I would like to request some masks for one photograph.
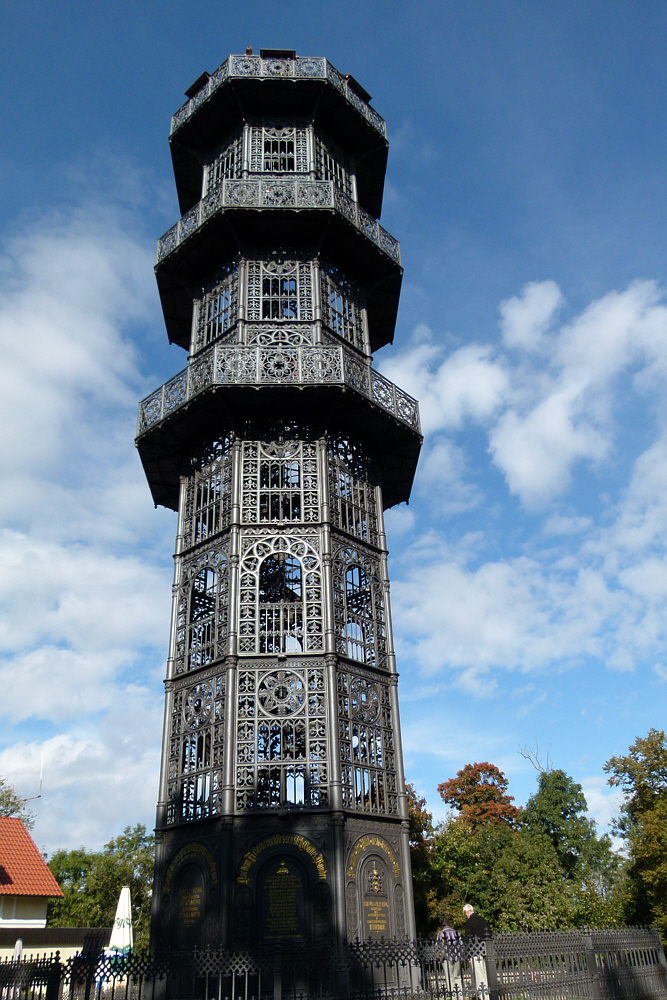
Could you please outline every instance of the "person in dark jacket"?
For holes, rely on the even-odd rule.
[[[466,925],[464,933],[464,938],[467,945],[472,944],[476,941],[485,941],[490,939],[492,935],[488,921],[483,917],[475,912],[473,906],[468,903],[462,908],[466,919]],[[488,984],[486,970],[486,958],[480,955],[472,955],[471,960],[471,966],[474,989],[479,997],[488,997]]]
[[[463,997],[463,985],[461,975],[461,961],[464,956],[463,940],[460,933],[451,926],[449,916],[445,915],[443,925],[438,932],[436,942],[442,957],[442,966],[446,989],[457,997]]]

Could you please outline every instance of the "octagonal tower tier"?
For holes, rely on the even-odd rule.
[[[414,936],[407,810],[398,718],[397,677],[392,639],[383,509],[408,499],[421,443],[418,403],[372,368],[371,352],[392,340],[402,273],[399,245],[378,223],[387,153],[386,128],[363,89],[324,60],[264,49],[260,56],[230,56],[214,74],[200,77],[172,122],[171,145],[182,218],[159,242],[156,272],[169,338],[190,351],[186,368],[140,404],[137,444],[154,500],[178,511],[173,609],[157,831],[152,948],[206,947]]]

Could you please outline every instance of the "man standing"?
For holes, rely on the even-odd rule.
[[[449,916],[445,915],[443,925],[437,934],[436,941],[442,956],[442,966],[447,991],[454,997],[463,997],[463,985],[461,975],[461,961],[464,956],[463,940],[460,933],[451,926]]]
[[[462,909],[466,918],[466,925],[464,935],[466,945],[470,947],[470,950],[481,951],[475,942],[488,940],[492,937],[490,927],[486,919],[475,912],[472,904],[466,903]],[[483,954],[472,954],[471,959],[471,964],[473,983],[474,988],[478,997],[488,997],[488,984],[486,970],[486,960]]]

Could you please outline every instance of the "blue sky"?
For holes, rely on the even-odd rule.
[[[445,816],[435,787],[470,761],[492,761],[504,770],[519,804],[535,790],[535,773],[518,748],[536,745],[584,786],[593,816],[605,825],[619,803],[604,781],[603,763],[665,720],[667,685],[667,393],[667,134],[665,127],[667,5],[649,0],[405,2],[161,2],[57,4],[3,4],[3,140],[0,146],[0,546],[0,771],[23,797],[36,794],[42,758],[45,777],[34,834],[41,847],[99,846],[134,821],[152,825],[157,787],[175,516],[153,506],[133,446],[137,401],[184,365],[185,354],[167,343],[152,272],[156,240],[178,217],[167,142],[169,119],[195,78],[246,47],[294,47],[300,55],[324,55],[363,84],[389,125],[390,153],[382,224],[401,241],[405,275],[395,345],[378,353],[375,366],[421,400],[425,445],[411,501],[388,514],[394,621],[398,654],[406,772],[438,817]]]

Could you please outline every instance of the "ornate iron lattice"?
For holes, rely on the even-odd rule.
[[[169,824],[206,818],[221,812],[220,795],[224,746],[225,678],[213,670],[208,670],[199,675],[196,683],[184,678],[176,684],[172,697],[167,772],[167,820]]]
[[[307,173],[309,169],[308,156],[308,135],[309,129],[306,125],[280,119],[264,123],[253,123],[250,132],[250,173]]]
[[[386,668],[386,648],[383,592],[379,564],[379,555],[370,551],[359,545],[353,546],[346,543],[339,543],[334,546],[333,564],[334,615],[337,634],[337,647],[340,654],[370,665]]]
[[[328,60],[318,57],[297,57],[293,59],[265,59],[259,56],[231,56],[211,75],[201,89],[172,116],[171,127],[171,135],[180,128],[191,116],[227,79],[236,77],[271,78],[280,77],[298,79],[328,79],[382,136],[386,137],[387,133],[386,123],[378,113],[359,97],[343,75],[336,70]]]
[[[201,466],[188,477],[185,495],[185,506],[183,526],[183,542],[186,549],[209,539],[228,527],[231,495],[231,467],[230,442],[229,438],[225,438],[212,444],[205,455],[200,457]]]
[[[199,302],[198,319],[193,347],[193,354],[229,333],[238,320],[238,262],[223,269],[216,283]]]
[[[274,347],[295,347],[316,345],[316,328],[314,324],[290,324],[272,325],[263,321],[258,323],[245,323],[244,341],[247,346]]]
[[[221,540],[212,548],[201,551],[184,561],[178,595],[174,659],[175,674],[179,674],[199,669],[222,657],[228,628],[228,586],[226,540]]]
[[[329,442],[328,455],[330,503],[332,521],[336,527],[372,545],[377,545],[378,541],[377,500],[372,480],[369,460],[359,447],[344,438]]]
[[[234,179],[242,177],[243,163],[243,134],[239,132],[206,169],[203,194],[204,196],[217,187],[225,179]]]
[[[249,320],[293,321],[297,320],[312,321],[313,315],[311,262],[307,261],[269,259],[248,262],[248,287],[247,316]]]
[[[302,531],[288,534],[276,534],[268,529],[246,530],[242,533],[239,597],[240,608],[239,651],[245,653],[317,652],[323,649],[322,580],[318,533]]]
[[[364,350],[361,303],[361,297],[358,289],[336,266],[324,262],[320,268],[321,296],[323,320],[334,333],[361,351]]]
[[[327,137],[315,134],[314,139],[315,145],[317,178],[321,180],[333,180],[337,187],[341,190],[351,199],[354,195],[350,168],[348,159],[336,145]]]
[[[275,208],[287,207],[330,210],[335,209],[351,222],[358,230],[392,260],[400,264],[400,246],[397,240],[356,202],[350,198],[333,181],[321,181],[283,175],[271,179],[267,177],[236,180],[225,180],[185,214],[178,223],[169,230],[158,240],[157,263],[162,261],[192,235],[213,215],[228,208],[252,207]]]
[[[339,739],[343,801],[344,807],[372,813],[398,815],[398,802],[394,740],[389,685],[368,672],[340,672],[337,679],[338,693]]]
[[[250,661],[239,670],[237,700],[237,753],[236,794],[237,808],[242,810],[289,806],[325,806],[328,802],[328,763],[327,756],[325,678],[322,660],[304,661],[288,660],[284,668],[269,670],[264,662]]]
[[[247,524],[284,521],[314,523],[319,519],[316,445],[312,443],[295,441],[279,442],[256,442],[244,441],[243,446],[242,484],[242,519]]]

